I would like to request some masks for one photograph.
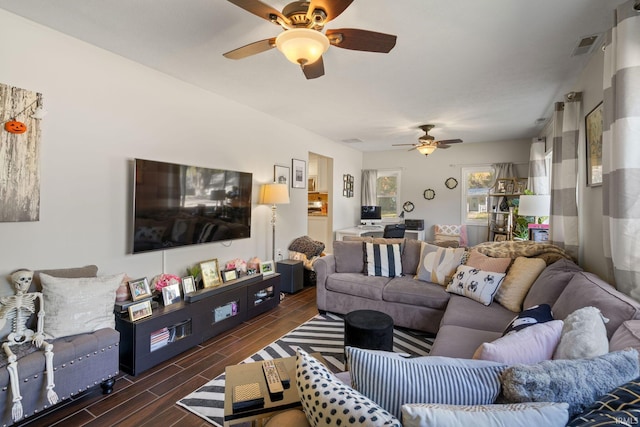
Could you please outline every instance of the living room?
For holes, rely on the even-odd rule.
[[[187,268],[201,261],[216,258],[222,262],[236,258],[271,260],[271,210],[258,201],[258,186],[273,180],[273,165],[291,166],[292,159],[308,159],[309,151],[333,159],[334,182],[332,212],[334,230],[352,226],[358,222],[360,209],[359,184],[362,169],[403,168],[403,201],[412,201],[417,207],[408,218],[424,218],[429,234],[434,223],[460,223],[461,189],[449,190],[443,184],[448,177],[459,178],[463,167],[513,161],[525,175],[532,137],[545,137],[549,145],[553,136],[550,122],[528,137],[514,140],[461,144],[427,157],[406,150],[362,151],[276,118],[238,102],[183,81],[0,8],[0,33],[6,42],[0,49],[3,59],[1,83],[41,92],[49,115],[42,121],[40,219],[34,222],[0,223],[0,233],[5,239],[0,272],[5,277],[18,268],[41,269],[98,264],[100,275],[124,272],[131,277],[152,277],[162,272],[185,276]],[[251,238],[136,255],[129,253],[132,205],[132,161],[135,157],[192,165],[218,167],[253,173]],[[587,187],[585,179],[585,150],[582,144],[579,149],[578,209],[580,213],[580,265],[610,281],[602,243],[602,187]],[[275,247],[285,249],[292,240],[307,233],[307,190],[290,188],[290,204],[279,205]],[[569,90],[581,92],[584,114],[603,101],[603,52],[597,48]],[[355,197],[346,199],[342,194],[342,175],[356,176]],[[431,202],[422,198],[425,188],[434,188],[437,196]],[[549,110],[567,92],[562,89],[548,103]],[[2,281],[0,294],[11,294],[9,281]],[[476,237],[486,235],[486,228],[475,231]]]

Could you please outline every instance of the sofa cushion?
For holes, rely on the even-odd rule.
[[[564,402],[569,403],[569,412],[572,416],[582,411],[599,397],[610,390],[638,377],[638,352],[633,349],[607,354],[602,356],[590,359],[558,360],[544,361],[534,365],[517,365],[506,369],[502,374],[502,387],[503,395],[507,402]]]
[[[433,356],[440,356],[459,357],[467,359],[471,359],[478,346],[485,342],[490,342],[501,337],[501,332],[485,331],[461,326],[449,325],[445,325],[440,328],[429,354]]]
[[[469,255],[465,263],[465,265],[481,270],[502,273],[506,273],[513,259],[509,258],[500,258],[490,257],[481,253],[476,250],[470,250]]]
[[[335,259],[336,273],[363,273],[365,264],[364,260],[363,243],[360,241],[333,241],[333,252]]]
[[[514,312],[521,312],[523,307],[523,302],[530,288],[542,271],[546,268],[546,263],[541,259],[535,258],[517,257],[509,269],[504,281],[496,293],[495,300],[506,308]]]
[[[461,264],[463,257],[466,252],[464,248],[442,248],[422,241],[420,260],[417,272],[417,277],[419,280],[432,282],[445,286],[450,282],[452,276],[455,272],[457,267]]]
[[[434,308],[435,309],[445,309],[450,298],[449,294],[441,286],[431,283],[418,281],[411,278],[404,277],[393,279],[387,283],[383,290],[382,299],[386,301]]]
[[[551,310],[551,307],[547,304],[542,304],[542,305],[531,307],[523,311],[513,319],[504,331],[503,336],[512,332],[516,332],[532,325],[547,322],[554,320]]]
[[[536,324],[516,332],[508,334],[493,341],[484,343],[477,349],[473,356],[474,359],[487,360],[498,362],[510,365],[521,363],[522,364],[531,364],[552,359],[555,350],[561,337],[563,322],[559,320]]]
[[[400,244],[376,244],[367,242],[364,243],[366,266],[365,270],[368,276],[398,277],[402,276],[401,249]]]
[[[576,415],[566,427],[594,426],[612,426],[637,425],[640,412],[640,383],[640,378],[636,378],[604,394],[588,407],[581,413]]]
[[[494,302],[487,306],[482,305],[470,299],[452,294],[442,320],[441,325],[453,325],[467,327],[475,329],[497,332],[501,335],[507,326],[514,318],[514,313]]]
[[[640,304],[618,291],[595,275],[591,273],[582,272],[575,274],[552,308],[555,318],[564,319],[570,314],[581,307],[593,306],[599,309],[604,317],[610,320],[605,324],[609,340],[618,327],[626,320],[640,319]]]
[[[481,303],[486,306],[491,304],[495,294],[505,278],[505,274],[479,270],[465,265],[460,265],[453,277],[452,281],[447,287],[447,292],[461,295]]]
[[[402,262],[403,274],[412,276],[416,274],[420,260],[420,255],[422,246],[422,242],[420,240],[412,239],[406,239],[403,247]]]
[[[335,292],[376,300],[382,300],[383,290],[385,286],[391,279],[386,277],[365,276],[361,273],[335,273],[326,278],[326,289]]]
[[[472,406],[435,404],[408,404],[402,405],[402,421],[404,427],[428,427],[432,426],[443,427],[476,426],[503,426],[536,427],[542,426],[549,427],[564,427],[569,419],[567,403],[536,402],[532,403],[506,404],[476,405]]]
[[[567,359],[590,358],[600,356],[609,352],[609,344],[605,324],[605,320],[599,310],[594,307],[583,307],[570,314],[565,320],[560,341],[554,355],[554,359]]]
[[[583,270],[573,262],[566,259],[561,259],[548,266],[542,271],[529,290],[523,302],[523,307],[531,307],[536,305],[545,304],[553,305],[566,286],[575,274]]]
[[[609,351],[618,351],[627,348],[634,348],[640,352],[640,320],[630,320],[624,322],[615,332],[610,341],[609,346],[610,346]]]
[[[70,268],[38,270],[34,271],[33,282],[28,292],[42,292],[42,287],[40,277],[42,273],[55,277],[62,278],[70,278],[93,277],[97,277],[98,267],[95,265],[86,265],[88,266]]]

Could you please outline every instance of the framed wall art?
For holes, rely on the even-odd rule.
[[[298,188],[302,189],[306,188],[307,180],[306,161],[297,159],[292,159],[292,188]]]
[[[585,116],[586,148],[587,170],[587,186],[597,186],[602,185],[602,146],[603,124],[602,102]]]
[[[222,281],[219,272],[219,267],[217,258],[212,260],[206,261],[200,263],[203,284],[205,288],[209,288],[218,286],[222,284]]]
[[[290,178],[289,180],[290,173],[290,169],[288,166],[274,165],[274,182],[280,184],[285,184],[289,187]]]

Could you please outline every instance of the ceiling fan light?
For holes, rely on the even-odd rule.
[[[328,48],[330,44],[328,38],[322,33],[316,30],[304,28],[293,28],[283,32],[276,37],[276,46],[285,56],[290,61],[296,64],[302,65],[311,64],[317,61]]]
[[[437,147],[433,145],[420,145],[422,146],[418,146],[417,149],[420,153],[425,155],[426,156],[433,153]]]

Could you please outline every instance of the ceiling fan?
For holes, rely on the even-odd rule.
[[[284,31],[275,37],[254,42],[223,54],[228,59],[240,59],[269,50],[276,47],[292,62],[300,65],[307,80],[324,76],[324,67],[322,55],[331,45],[346,49],[373,52],[388,53],[395,45],[397,36],[365,30],[347,28],[322,31],[327,23],[338,17],[354,0],[325,0],[295,1],[286,5],[281,12],[258,0],[227,0],[245,10],[282,27]]]
[[[395,146],[414,145],[409,151],[416,149],[422,154],[426,156],[434,152],[436,148],[446,149],[451,148],[449,144],[460,143],[464,142],[460,139],[454,139],[434,141],[436,140],[433,136],[429,135],[429,131],[433,129],[436,125],[429,124],[418,126],[426,133],[418,138],[419,143],[413,144],[392,144]]]

